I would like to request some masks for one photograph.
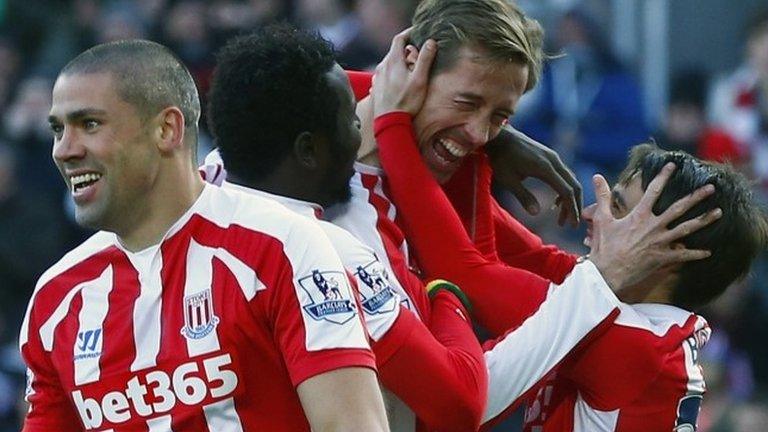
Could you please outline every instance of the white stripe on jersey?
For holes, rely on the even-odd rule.
[[[574,406],[574,427],[573,432],[614,431],[617,424],[620,409],[610,411],[599,411],[589,406],[579,393]]]
[[[186,264],[186,277],[184,291],[184,296],[185,300],[190,297],[208,290],[209,292],[209,301],[213,302],[213,296],[211,292],[213,272],[212,267],[212,262],[216,249],[200,245],[192,239],[190,241]],[[220,349],[218,334],[218,326],[214,326],[213,330],[208,335],[199,338],[185,337],[189,356],[193,357],[204,354],[217,351]],[[197,320],[196,314],[184,312],[188,314],[187,319],[192,320]],[[214,319],[214,314],[206,318],[210,321]],[[186,311],[188,305],[184,304],[184,310]],[[212,302],[210,308],[213,310]],[[195,322],[196,325],[202,324]]]
[[[102,327],[109,309],[108,297],[113,287],[113,267],[109,265],[97,279],[87,284],[81,291],[82,305],[79,315],[79,326],[74,347],[74,376],[75,384],[79,385],[94,382],[100,379],[100,369],[99,365],[104,337]]]
[[[172,419],[170,415],[163,416],[147,420],[148,432],[173,432],[171,427],[171,423]]]
[[[75,295],[86,286],[99,278],[100,276],[92,280],[81,283],[72,288],[62,300],[48,320],[40,327],[40,335],[43,347],[48,352],[52,351],[55,330],[58,325],[64,318],[69,310],[71,302]]]
[[[234,275],[247,301],[251,301],[255,296],[258,291],[266,289],[265,284],[259,279],[254,270],[241,261],[226,250],[222,248],[217,248],[214,253],[217,258],[219,258]]]
[[[699,350],[703,347],[699,345],[707,342],[711,331],[703,317],[698,316],[696,321],[692,337],[683,342],[683,348],[685,356],[685,367],[688,378],[687,389],[687,395],[703,395],[706,391],[704,378],[701,367],[698,362]],[[703,341],[699,341],[696,336],[703,332],[706,335]]]
[[[362,183],[362,173],[357,171],[373,170],[374,168],[355,163],[356,172],[350,181],[350,185],[353,196],[349,204],[335,206],[327,211],[326,215],[332,223],[342,228],[357,238],[364,244],[372,248],[375,252],[377,257],[391,276],[390,281],[395,291],[403,301],[402,304],[410,310],[421,320],[419,313],[408,293],[403,287],[397,277],[377,226],[379,214],[376,208],[370,201],[371,192]],[[394,204],[383,194],[381,172],[376,177],[376,184],[373,191],[381,198],[390,204],[387,213],[387,217],[394,222],[396,210]],[[408,262],[408,251],[406,241],[400,248],[406,263]]]
[[[134,333],[134,339],[136,355],[129,369],[133,372],[156,366],[160,348],[161,336],[162,286],[161,273],[164,262],[158,246],[147,251],[146,255],[142,253],[134,254],[126,253],[138,273],[140,285],[140,293],[134,305],[133,315]],[[149,263],[138,261],[150,261]]]
[[[229,398],[218,402],[208,405],[203,408],[209,430],[217,432],[244,432],[236,411],[233,398]]]

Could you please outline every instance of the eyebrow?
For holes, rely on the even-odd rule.
[[[623,198],[621,194],[616,190],[614,188],[611,193],[613,199],[617,206],[618,206],[622,209],[626,209],[627,208],[626,203]]]
[[[85,108],[76,110],[66,114],[66,120],[69,122],[74,122],[83,118],[94,116],[101,116],[106,115],[106,111],[104,110],[93,108]],[[48,123],[53,123],[59,121],[59,117],[52,115],[48,115]]]
[[[470,99],[474,101],[479,101],[484,100],[483,97],[477,94],[468,92],[461,92],[456,95],[459,97]],[[514,115],[516,111],[515,110],[511,110],[507,108],[503,108],[505,109],[500,109],[508,116],[514,116]]]

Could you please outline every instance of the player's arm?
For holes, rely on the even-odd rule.
[[[576,263],[577,256],[564,251],[553,245],[545,245],[538,236],[531,232],[504,209],[492,198],[492,210],[496,239],[496,246],[499,258],[508,265],[527,270],[560,284],[571,271]]]
[[[304,381],[296,388],[303,408],[312,430],[318,432],[388,431],[386,415],[375,372],[369,368],[352,367],[334,370],[314,376]]]
[[[460,432],[477,429],[485,406],[487,387],[487,372],[484,364],[482,350],[475,336],[465,307],[449,289],[459,289],[449,284],[432,284],[430,316],[423,321],[401,304],[400,297],[393,287],[395,274],[379,261],[372,250],[346,231],[334,227],[326,231],[339,252],[343,262],[353,276],[361,296],[361,303],[366,325],[371,337],[381,381],[385,387],[411,408],[429,430],[452,431]],[[415,290],[424,290],[423,285],[414,278]],[[429,301],[426,292],[419,291],[425,300]],[[404,286],[411,281],[398,281]]]
[[[394,325],[373,347],[377,356],[381,382],[410,407],[429,430],[452,431],[458,432],[478,429],[486,401],[488,380],[482,350],[474,334],[465,308],[451,292],[439,291],[432,300],[431,320],[428,327],[409,311],[403,309]],[[412,373],[417,368],[419,373]]]
[[[278,264],[275,286],[267,287],[261,299],[257,296],[253,307],[260,307],[269,320],[292,383],[300,391],[302,404],[313,430],[360,430],[365,425],[366,430],[379,431],[388,430],[383,402],[376,378],[375,359],[370,349],[360,313],[346,273],[339,258],[325,234],[315,222],[298,215],[286,213],[283,224],[289,224],[290,233],[283,240],[283,250],[286,255]],[[332,296],[332,304],[318,305],[327,298],[322,289]]]
[[[28,367],[26,400],[29,404],[29,410],[24,421],[22,432],[47,432],[52,431],[73,432],[82,430],[82,424],[76,413],[73,405],[60,383],[58,377],[47,353],[43,348],[39,332],[39,326],[33,316],[36,310],[31,306],[22,328],[20,337],[21,353],[23,358]]]

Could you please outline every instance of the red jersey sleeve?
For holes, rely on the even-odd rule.
[[[283,262],[278,275],[274,279],[275,286],[266,288],[264,306],[292,382],[295,387],[308,378],[336,369],[348,367],[367,367],[375,370],[375,360],[368,344],[359,309],[346,272],[330,242],[321,229],[309,220],[295,226],[291,235],[302,239],[302,249],[291,251]]]
[[[379,364],[380,378],[384,386],[400,397],[416,414],[429,430],[458,431],[477,430],[485,407],[488,381],[482,350],[467,318],[467,313],[461,304],[451,293],[441,292],[433,299],[431,321],[428,328],[409,311],[402,310],[396,322],[388,332],[374,347],[377,356],[387,359]],[[415,368],[421,369],[418,374],[412,373]]]
[[[444,278],[458,284],[472,300],[478,321],[495,335],[499,335],[517,326],[535,311],[546,297],[549,282],[528,272],[510,267],[498,262],[487,260],[476,248],[469,238],[459,218],[447,198],[420,159],[412,132],[410,114],[399,112],[378,116],[374,126],[381,163],[387,173],[390,191],[401,215],[407,236],[416,253],[419,263],[431,278]]]
[[[59,382],[58,375],[42,345],[38,332],[39,326],[32,317],[35,307],[31,307],[27,321],[22,331],[27,333],[22,335],[22,339],[27,341],[21,345],[22,356],[28,367],[26,399],[30,406],[22,428],[23,432],[40,432],[59,431],[66,432],[82,430],[82,423],[78,417],[73,404]]]
[[[496,238],[496,247],[501,260],[511,266],[527,270],[560,284],[572,270],[577,260],[577,256],[563,251],[552,245],[544,245],[540,238],[529,230],[513,217],[494,200],[492,200],[492,209]]]

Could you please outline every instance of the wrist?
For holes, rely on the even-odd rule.
[[[429,282],[426,287],[427,292],[430,299],[434,298],[440,291],[447,291],[452,293],[459,301],[468,313],[472,314],[473,308],[469,299],[457,285],[442,279],[436,279]]]

